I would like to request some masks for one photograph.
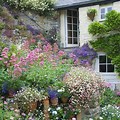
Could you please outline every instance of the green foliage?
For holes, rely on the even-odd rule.
[[[93,34],[91,35],[96,35],[104,33],[106,33],[106,27],[102,24],[98,22],[95,22],[91,23],[88,29],[89,33]]]
[[[94,48],[98,51],[100,51],[105,52],[108,56],[108,57],[112,59],[112,63],[116,66],[116,70],[119,74],[120,72],[120,13],[113,10],[114,11],[109,12],[106,16],[106,20],[101,23],[95,22],[91,24],[90,25],[88,30],[90,34],[92,34],[94,37],[96,34],[97,39],[93,41],[90,41],[90,42],[93,47]]]
[[[0,30],[4,29],[5,25],[3,22],[0,22]]]
[[[106,21],[104,23],[105,26],[107,26],[108,31],[120,31],[120,13],[115,11],[114,9],[113,11],[109,12],[106,16]]]
[[[42,15],[46,15],[51,14],[49,12],[53,10],[54,2],[56,1],[52,0],[7,0],[7,1],[11,6],[20,10],[30,10],[38,13]]]
[[[69,66],[64,64],[58,64],[57,66],[53,66],[50,62],[45,61],[43,66],[40,67],[38,62],[37,64],[36,64],[32,66],[28,69],[29,70],[25,72],[25,78],[26,82],[30,84],[31,85],[33,85],[41,88],[45,88],[45,91],[47,87],[51,85],[58,80],[61,80],[62,79],[62,75],[67,71],[69,70]]]
[[[92,8],[90,9],[88,9],[87,14],[92,13],[96,14],[97,12],[97,10]]]
[[[115,92],[108,87],[109,88],[105,88],[105,90],[101,98],[100,102],[100,106],[103,107],[106,105],[110,105],[109,104],[113,105],[117,104],[117,103],[119,99],[119,98],[115,93]]]
[[[3,83],[9,80],[10,80],[10,76],[8,74],[5,70],[5,69],[0,68],[0,91],[1,93]]]
[[[108,106],[103,107],[101,111],[101,116],[103,119],[104,120],[119,120],[120,118],[120,111],[119,107],[114,106],[110,105],[106,105]]]

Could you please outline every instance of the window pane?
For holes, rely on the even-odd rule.
[[[77,30],[77,25],[73,25],[73,30]]]
[[[106,65],[100,65],[99,67],[99,71],[102,72],[106,72]]]
[[[77,18],[73,18],[73,23],[77,24]]]
[[[78,38],[73,38],[73,44],[78,44],[77,39]]]
[[[72,30],[72,24],[68,24],[68,30]]]
[[[72,38],[68,38],[68,44],[72,44]]]
[[[72,23],[72,18],[71,17],[67,17],[67,21],[68,23]]]
[[[112,7],[108,7],[107,10],[108,12],[112,10]]]
[[[77,17],[77,11],[73,11],[73,16],[76,17]]]
[[[111,59],[109,58],[107,58],[107,63],[111,63]]]
[[[68,31],[68,37],[72,37],[72,31]]]
[[[105,14],[101,14],[101,19],[105,19]]]
[[[76,31],[74,32],[73,33],[73,37],[77,37],[77,31]]]
[[[99,56],[99,63],[106,63],[106,56]]]
[[[102,8],[101,11],[101,13],[105,13],[105,8]]]
[[[107,65],[107,72],[114,72],[114,65]]]
[[[72,11],[70,10],[68,10],[67,13],[68,16],[72,16]]]

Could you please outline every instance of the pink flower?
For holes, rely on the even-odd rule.
[[[5,104],[7,105],[8,104],[5,100],[4,103]]]
[[[44,61],[41,61],[40,64],[41,66],[44,65]]]
[[[77,58],[74,63],[76,66],[79,62],[79,60]]]
[[[59,49],[57,44],[55,42],[53,46],[53,51],[56,52],[58,52],[58,48]]]
[[[33,39],[32,38],[31,43],[35,43],[35,41],[37,40]]]
[[[72,53],[70,53],[69,56],[71,58],[75,58],[77,56]]]
[[[3,50],[3,51],[8,52],[9,50],[9,48],[5,47]]]
[[[4,58],[0,58],[1,62],[3,59]]]
[[[23,116],[26,116],[26,114],[24,113],[20,114]]]
[[[111,87],[111,83],[105,82],[104,81],[104,86],[107,87]]]
[[[120,96],[120,91],[119,91],[115,94],[118,96]]]
[[[62,52],[61,49],[58,53],[58,57],[59,55],[60,57],[64,55],[65,54],[63,50]]]

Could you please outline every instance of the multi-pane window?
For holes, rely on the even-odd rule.
[[[99,55],[99,72],[109,73],[110,72],[114,72],[114,65],[112,65],[111,61],[110,57],[109,59],[106,55]]]
[[[110,6],[108,7],[102,7],[100,10],[100,19],[103,20],[104,20],[107,13],[112,10],[112,7]]]
[[[68,44],[78,44],[78,15],[77,10],[67,10],[67,32]]]

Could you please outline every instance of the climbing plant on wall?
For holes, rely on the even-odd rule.
[[[88,29],[89,33],[93,35],[94,40],[90,41],[90,42],[93,47],[94,48],[98,51],[100,51],[105,52],[108,56],[108,57],[112,59],[112,63],[116,66],[116,70],[119,74],[120,77],[120,12],[116,12],[115,10],[110,11],[112,12],[107,13],[106,18],[106,20],[101,23],[97,22],[92,22],[94,23],[90,24]]]
[[[51,13],[49,12],[53,10],[53,5],[54,7],[55,0],[5,0],[8,4],[15,8],[16,8],[20,10],[29,10],[39,13],[41,15],[47,15]]]

